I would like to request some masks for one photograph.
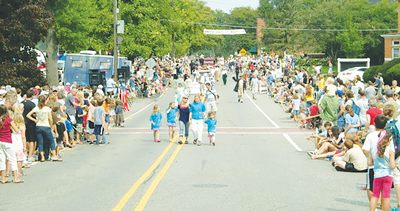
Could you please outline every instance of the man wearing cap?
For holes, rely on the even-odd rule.
[[[96,93],[97,93],[101,96],[103,97],[104,95],[104,93],[102,89],[103,89],[103,87],[100,83],[100,85],[98,85],[98,87],[96,91]]]
[[[208,113],[213,112],[217,112],[218,97],[217,92],[213,87],[212,89],[210,82],[206,82],[206,89],[204,102],[206,106],[206,117],[208,117]]]
[[[394,94],[392,90],[390,89],[389,89],[385,91],[385,95],[387,100],[384,105],[390,104],[394,106],[395,110],[393,111],[395,111],[393,117],[393,119],[396,119],[399,114],[398,113],[399,106],[395,100],[393,98],[393,94]]]
[[[69,81],[66,85],[65,87],[64,85],[64,89],[67,93],[70,92],[71,89]]]

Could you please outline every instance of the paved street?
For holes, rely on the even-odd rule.
[[[173,99],[174,90],[170,89],[158,99],[147,99],[136,102],[128,113],[124,116],[128,118],[124,128],[113,129],[107,137],[111,144],[103,147],[86,145],[77,146],[73,151],[63,151],[63,162],[51,162],[39,163],[26,171],[28,176],[23,177],[25,184],[0,184],[0,210],[110,210],[114,209],[133,210],[138,204],[148,211],[169,210],[329,210],[367,210],[369,205],[365,191],[361,190],[365,182],[365,173],[349,173],[337,172],[326,160],[310,160],[305,151],[313,149],[313,143],[305,138],[310,131],[300,130],[273,100],[265,95],[260,95],[256,101],[250,100],[251,92],[244,99],[244,103],[238,103],[236,94],[233,90],[234,83],[231,79],[225,87],[220,81],[216,86],[220,96],[216,142],[216,147],[209,146],[205,131],[202,146],[194,146],[191,133],[188,145],[169,144],[166,128],[161,133],[161,143],[154,143],[148,120],[154,103],[159,104],[164,117],[162,125],[166,126],[166,116],[164,111]],[[397,202],[392,194],[392,205]],[[157,161],[164,151],[165,156]],[[143,176],[148,171],[148,177]],[[153,165],[154,169],[147,170]]]

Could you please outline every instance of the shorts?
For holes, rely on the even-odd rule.
[[[77,133],[83,133],[83,124],[81,123],[77,123],[76,125],[76,129]]]
[[[120,114],[116,114],[116,124],[122,124],[124,121],[124,114],[122,113]]]
[[[355,168],[353,163],[346,162],[345,166],[345,170],[348,171],[352,172],[356,172],[359,170],[355,169]]]
[[[105,114],[105,121],[106,123],[110,123],[110,114]]]
[[[298,110],[293,110],[293,115],[299,115],[300,113],[300,111]]]
[[[258,87],[253,87],[252,89],[252,93],[255,94],[257,94],[259,92]]]
[[[95,125],[94,131],[94,135],[104,135],[104,129],[103,125]]]
[[[369,190],[373,191],[374,175],[374,171],[373,167],[368,167],[367,173],[366,176],[366,188]]]
[[[206,108],[207,112],[217,112],[218,109],[217,108],[216,102],[208,102],[210,103],[206,103]]]
[[[159,127],[155,128],[151,128],[152,131],[160,131],[162,129]]]
[[[385,199],[389,198],[390,199],[391,188],[393,180],[393,177],[387,176],[385,177],[379,178],[375,178],[374,181],[373,185],[374,189],[372,196],[372,197],[379,198],[381,191],[382,193],[382,194],[381,198],[384,199],[385,197]]]
[[[176,123],[172,123],[168,122],[167,125],[169,127],[176,127]]]
[[[76,131],[72,130],[68,132],[69,136],[69,139],[75,139],[75,132]]]
[[[36,127],[27,127],[25,133],[27,143],[28,142],[37,142],[37,140]]]

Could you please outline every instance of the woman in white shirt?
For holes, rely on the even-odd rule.
[[[53,157],[52,158],[53,161],[61,161],[61,159],[60,158],[55,156],[56,155],[55,150],[56,148],[54,139],[51,128],[52,122],[52,109],[45,105],[45,100],[46,100],[44,95],[41,96],[39,96],[39,101],[38,106],[33,109],[27,114],[27,118],[28,118],[36,123],[36,131],[38,140],[38,144],[41,157],[41,162],[45,162],[44,149],[44,140],[45,138],[48,143],[50,143],[51,152]],[[36,115],[36,119],[32,117],[33,113],[37,114]]]

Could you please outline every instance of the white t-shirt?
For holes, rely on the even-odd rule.
[[[36,125],[36,126],[49,127],[50,127],[49,118],[48,119],[48,114],[52,111],[50,107],[45,106],[41,109],[38,108],[40,107],[35,107],[32,111],[36,113],[37,118],[38,122]]]
[[[111,91],[110,92],[114,90],[116,82],[111,78],[109,79],[108,79],[106,83],[107,87],[107,91]]]
[[[378,136],[380,132],[381,131],[375,131],[368,134],[366,138],[363,146],[362,149],[363,150],[370,152],[371,152],[374,146],[376,147],[377,146],[379,137]],[[390,149],[394,151],[394,145],[392,140],[388,146],[388,149]]]

